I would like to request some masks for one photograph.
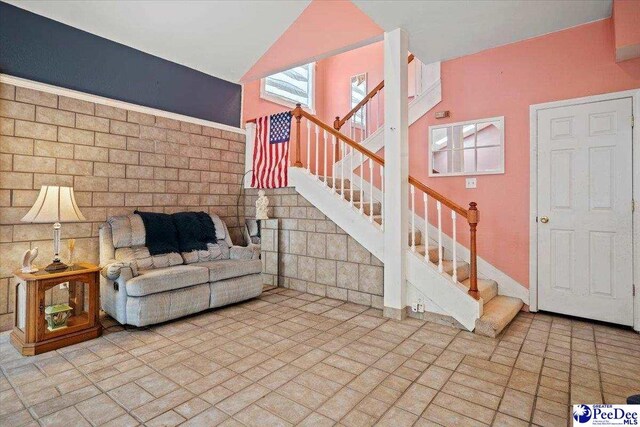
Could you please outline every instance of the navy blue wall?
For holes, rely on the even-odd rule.
[[[239,126],[241,118],[241,86],[157,57],[7,4],[0,1],[0,72],[11,75],[75,90],[194,117],[233,126]]]

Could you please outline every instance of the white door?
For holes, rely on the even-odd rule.
[[[537,201],[538,267],[538,309],[626,325],[633,325],[632,190],[632,97],[613,100],[587,103],[538,111],[538,197]]]

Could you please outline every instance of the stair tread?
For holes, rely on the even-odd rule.
[[[520,299],[503,295],[498,295],[484,305],[482,318],[476,320],[476,325],[475,332],[478,334],[493,337],[497,336],[515,317],[522,308],[524,304]]]
[[[481,279],[479,278],[477,282],[478,286],[478,290],[481,298],[482,298],[485,305],[495,297],[497,296],[498,290],[498,285],[496,281],[488,279]],[[469,289],[470,286],[470,277],[460,282]]]

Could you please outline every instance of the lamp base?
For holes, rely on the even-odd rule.
[[[53,262],[44,268],[44,270],[48,272],[52,272],[64,270],[68,268],[69,266],[63,263],[59,260],[54,260]]]

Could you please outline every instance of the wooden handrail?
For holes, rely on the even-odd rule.
[[[377,85],[353,108],[341,119],[337,116],[334,122],[334,129],[338,130],[363,106],[372,98],[383,88],[385,84],[384,80]],[[408,57],[408,63],[411,63],[415,57],[411,53]]]
[[[445,196],[430,188],[410,175],[409,178],[409,183],[418,189],[427,194],[449,208],[465,218],[468,218],[468,210],[462,207]]]
[[[304,117],[318,126],[344,142],[353,148],[380,165],[384,167],[384,159],[375,153],[365,148],[350,138],[329,126],[314,116],[308,113],[301,108],[297,108],[292,111],[294,117]]]

